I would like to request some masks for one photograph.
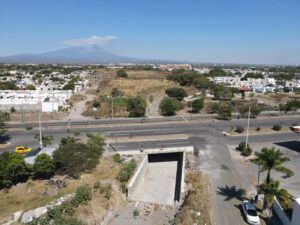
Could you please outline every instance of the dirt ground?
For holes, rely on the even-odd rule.
[[[20,210],[25,211],[45,205],[55,199],[67,194],[75,192],[77,187],[84,184],[88,184],[91,188],[97,180],[102,184],[112,183],[112,196],[110,200],[105,199],[103,195],[98,192],[94,191],[92,200],[85,205],[77,209],[75,215],[78,218],[84,221],[88,224],[94,224],[96,220],[99,222],[106,213],[108,208],[116,204],[121,205],[124,201],[123,196],[119,188],[119,185],[115,179],[121,167],[113,161],[111,156],[106,156],[101,159],[99,164],[95,170],[92,173],[84,174],[78,179],[66,179],[66,187],[58,189],[56,187],[52,186],[46,181],[37,180],[19,184],[6,191],[4,190],[0,191],[0,224],[1,224],[8,220],[11,214]]]
[[[38,121],[39,115],[39,113],[37,112],[23,112],[23,114],[20,113],[20,112],[16,112],[14,113],[10,113],[10,122],[33,122]],[[44,121],[49,121],[54,119],[55,120],[60,120],[64,118],[67,114],[66,112],[55,112],[54,114],[50,113],[42,113],[41,116],[41,120]]]
[[[210,196],[208,190],[208,185],[207,178],[199,171],[189,171],[187,174],[185,179],[187,183],[188,189],[188,193],[186,197],[185,201],[176,219],[176,224],[181,225],[202,224],[211,225],[210,210]]]

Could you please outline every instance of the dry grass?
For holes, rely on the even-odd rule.
[[[202,224],[211,225],[210,210],[210,199],[208,191],[208,185],[206,179],[201,172],[197,171],[189,171],[186,177],[186,181],[188,185],[188,193],[186,197],[185,201],[178,215],[177,220],[177,225],[181,225]]]
[[[93,172],[88,174],[84,174],[78,179],[68,179],[66,182],[66,187],[60,189],[54,194],[49,194],[49,186],[46,181],[29,181],[26,183],[19,184],[11,188],[8,192],[2,191],[0,193],[0,224],[4,223],[10,216],[14,212],[21,210],[25,211],[37,207],[43,206],[55,199],[69,193],[75,192],[77,187],[83,184],[89,184],[92,188],[96,181],[105,182],[111,182],[113,186],[112,200],[106,202],[102,195],[96,193],[92,201],[82,208],[78,209],[78,216],[81,220],[86,214],[86,219],[89,218],[90,220],[99,219],[99,217],[105,214],[107,207],[114,203],[118,203],[122,202],[122,195],[119,189],[113,187],[118,187],[118,184],[115,184],[115,178],[120,169],[120,166],[115,164],[111,157],[103,157],[99,164]],[[96,215],[95,219],[92,215]],[[95,209],[93,208],[97,205]]]
[[[75,94],[70,97],[70,101],[73,103],[75,103],[86,100],[88,98],[84,95],[80,94]]]
[[[300,98],[300,94],[296,93],[291,94],[285,93],[279,93],[275,94],[266,94],[268,95],[260,94],[256,96],[259,97],[259,98],[267,100],[272,101],[275,103],[285,103],[290,100],[294,99],[298,99]]]
[[[16,113],[10,113],[10,121],[12,122],[29,122],[38,121],[38,112],[24,112],[23,115],[19,112],[14,112]],[[55,112],[54,115],[54,120],[59,120],[64,118],[67,114],[68,113],[62,112]],[[41,115],[42,121],[48,121],[53,119],[52,114],[53,113],[42,113],[42,117]],[[22,120],[23,117],[23,121]]]

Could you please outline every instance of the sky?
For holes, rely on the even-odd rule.
[[[24,53],[40,53],[72,46],[87,46],[95,44],[119,55],[150,59],[158,59],[181,60],[195,62],[226,63],[271,64],[300,64],[300,0],[294,0],[104,0],[0,0],[0,56]]]

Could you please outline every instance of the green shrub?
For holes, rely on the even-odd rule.
[[[246,157],[250,156],[252,154],[252,150],[248,144],[248,147],[243,150],[241,154]]]
[[[203,108],[204,104],[204,99],[202,98],[198,98],[200,99],[197,99],[193,101],[188,103],[188,106],[191,108],[193,109],[191,111],[195,113],[199,113],[202,108]]]
[[[283,127],[279,124],[276,124],[271,128],[276,131],[280,131],[282,128]]]
[[[259,131],[262,129],[259,127],[258,127],[254,130]]]
[[[243,133],[245,131],[244,127],[241,126],[237,126],[235,130],[235,132],[239,133]]]
[[[127,111],[129,111],[129,117],[141,117],[145,116],[146,109],[147,103],[146,105],[146,100],[142,97],[140,96],[138,96],[134,98],[129,98],[127,102]]]
[[[114,156],[113,154],[113,159],[115,163],[122,163],[122,160],[120,154],[115,154]]]
[[[104,194],[104,197],[109,200],[111,198],[112,192],[112,185],[110,184],[108,184],[104,186],[101,186],[99,190],[101,194]]]
[[[72,200],[72,202],[71,200],[72,205],[77,206],[84,202],[91,200],[92,196],[90,188],[88,185],[85,185],[78,187],[76,191],[75,196]]]
[[[242,152],[245,150],[246,146],[246,142],[243,141],[242,143],[241,141],[237,148],[237,150],[241,151]]]
[[[101,102],[98,100],[93,100],[92,105],[94,108],[100,108],[101,106]]]
[[[133,173],[137,165],[136,164],[135,160],[133,159],[131,160],[127,163],[124,164],[120,172],[117,177],[117,179],[121,182],[127,182],[129,180]]]
[[[162,115],[169,116],[174,115],[176,111],[177,111],[183,108],[183,106],[178,99],[175,98],[165,97],[160,103],[159,107]]]
[[[35,178],[39,178],[48,179],[52,176],[54,175],[55,169],[55,165],[53,161],[52,157],[44,153],[37,155],[37,157],[35,159],[32,169]]]
[[[118,78],[119,77],[128,77],[128,75],[126,71],[124,70],[126,69],[119,69],[116,74]]]
[[[170,97],[172,97],[178,99],[179,101],[183,100],[183,98],[187,96],[187,95],[186,91],[182,88],[168,88],[170,89],[166,89],[165,93]]]
[[[26,130],[32,130],[34,128],[31,126],[26,126]]]
[[[94,184],[93,188],[96,189],[100,189],[101,185],[99,181],[96,181]]]
[[[133,212],[133,216],[136,217],[140,216],[139,215],[139,213],[138,209],[135,209]]]

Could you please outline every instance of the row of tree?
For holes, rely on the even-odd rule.
[[[103,137],[97,134],[88,134],[88,139],[87,143],[78,143],[75,138],[69,136],[61,139],[59,147],[53,154],[53,158],[46,154],[40,154],[36,157],[33,165],[30,165],[25,162],[23,155],[15,153],[3,152],[0,156],[0,189],[8,188],[17,183],[26,181],[30,177],[37,179],[48,179],[56,173],[70,176],[76,178],[78,178],[82,173],[90,171],[98,165],[100,156],[102,155],[104,142]]]

